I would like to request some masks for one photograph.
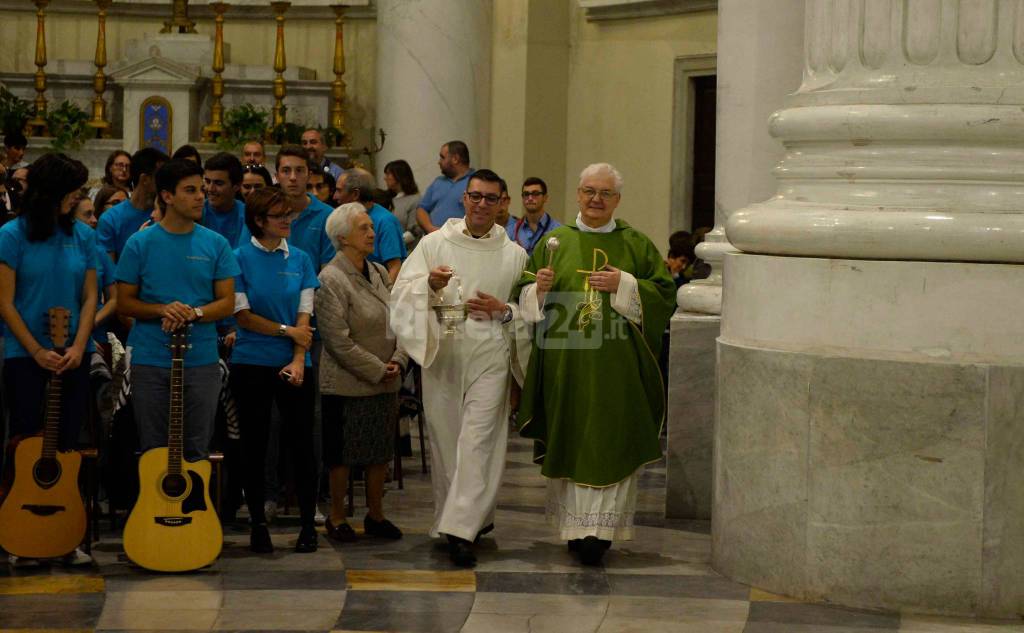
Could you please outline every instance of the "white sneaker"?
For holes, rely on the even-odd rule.
[[[35,558],[20,557],[13,555],[8,555],[8,561],[11,566],[17,568],[24,568],[38,566],[42,564],[40,560]]]
[[[85,553],[81,548],[76,548],[74,551],[62,557],[61,561],[64,565],[71,566],[75,566],[88,565],[92,563],[93,559],[90,555]]]
[[[315,514],[314,521],[317,526],[324,526],[326,523],[326,516],[323,514],[318,505],[315,508]]]
[[[276,501],[271,500],[267,500],[264,504],[264,511],[266,520],[268,524],[273,522],[278,514],[278,507]]]

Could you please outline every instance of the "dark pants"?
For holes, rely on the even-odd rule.
[[[43,369],[31,358],[22,357],[6,359],[3,368],[4,386],[10,413],[10,437],[38,434],[43,428],[46,402],[46,389],[51,373]],[[62,403],[59,427],[59,446],[61,450],[70,450],[77,446],[83,419],[89,410],[89,367],[87,357],[79,367],[62,373]]]
[[[316,462],[313,445],[314,380],[307,374],[301,386],[293,386],[279,377],[279,367],[235,364],[231,367],[230,384],[237,406],[246,476],[244,482],[246,503],[253,524],[265,523],[264,503],[265,499],[265,464],[270,433],[271,410],[274,403],[281,414],[283,447],[287,450],[294,470],[296,494],[303,526],[314,526],[316,483]]]
[[[221,383],[221,374],[218,365],[214,364],[185,368],[183,386],[184,412],[183,448],[186,460],[192,461],[208,457],[214,426]],[[170,390],[170,369],[143,365],[131,365],[131,389],[134,412],[139,434],[140,449],[144,452],[152,448],[167,446],[168,437]]]

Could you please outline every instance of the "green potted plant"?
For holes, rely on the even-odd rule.
[[[96,132],[86,124],[90,119],[89,113],[73,102],[65,100],[55,108],[48,111],[46,117],[47,125],[52,136],[51,147],[57,151],[80,149],[84,144]]]
[[[226,110],[223,116],[223,123],[224,133],[218,137],[218,145],[225,151],[235,150],[248,140],[265,138],[267,129],[269,125],[270,113],[266,108],[260,108],[246,103]]]
[[[23,130],[27,121],[31,118],[33,111],[31,102],[18,97],[5,88],[0,87],[0,133],[17,130]]]

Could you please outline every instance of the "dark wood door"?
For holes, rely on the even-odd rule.
[[[693,77],[694,101],[694,121],[692,175],[692,222],[689,228],[691,232],[700,227],[714,227],[715,179],[716,120],[716,75]]]

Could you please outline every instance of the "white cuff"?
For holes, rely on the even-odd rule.
[[[544,312],[537,299],[537,287],[536,283],[531,283],[523,288],[520,295],[518,307],[519,314],[525,323],[538,323],[544,319]]]
[[[306,313],[312,315],[314,310],[315,292],[314,288],[305,288],[300,293],[300,299],[298,309],[298,313]],[[237,305],[237,292],[236,294],[236,307]]]
[[[639,295],[638,282],[632,274],[625,271],[620,271],[620,280],[616,292],[611,293],[611,307],[627,319],[639,325],[642,324],[642,306]]]
[[[251,309],[247,295],[245,292],[235,292],[234,297],[234,309],[233,313],[236,314],[241,311]]]

